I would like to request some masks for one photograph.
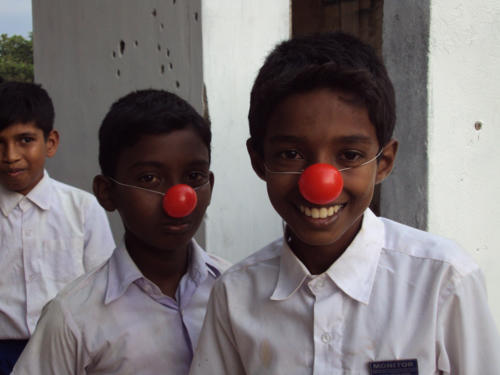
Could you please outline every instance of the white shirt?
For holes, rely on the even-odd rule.
[[[282,374],[291,375],[369,374],[369,361],[418,359],[418,374],[444,374],[491,375],[500,373],[500,339],[488,309],[483,278],[477,265],[454,242],[384,219],[377,218],[371,211],[366,210],[360,231],[341,257],[323,274],[313,277],[282,240],[276,241],[228,270],[215,285],[208,305],[206,318],[189,375],[244,375]]]
[[[193,240],[189,258],[188,272],[182,277],[174,299],[163,294],[157,286],[143,276],[122,244],[115,251],[109,261],[97,270],[78,279],[67,287],[45,308],[36,330],[17,363],[12,374],[76,375],[85,374],[154,375],[167,374],[172,375],[187,374],[202,324],[210,292],[215,280],[229,264],[205,252]]]
[[[81,190],[53,180],[45,171],[43,179],[25,196],[0,187],[0,339],[27,339],[33,332],[43,306],[51,299],[69,282],[108,259],[115,246],[106,214],[93,195]]]

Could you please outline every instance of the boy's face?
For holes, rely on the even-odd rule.
[[[199,136],[191,127],[165,134],[143,135],[136,144],[123,150],[119,156],[114,179],[122,183],[157,191],[163,194],[174,185],[182,183],[195,187],[200,186],[196,191],[198,199],[197,206],[191,214],[182,218],[174,218],[167,215],[162,208],[163,196],[143,190],[122,186],[108,182],[104,191],[94,184],[94,190],[102,205],[109,210],[118,210],[126,230],[127,246],[131,242],[141,247],[160,251],[183,249],[188,244],[198,228],[210,201],[214,180],[209,168],[209,153],[207,147]],[[97,184],[102,186],[103,176],[96,178]]]
[[[20,193],[25,195],[31,191],[42,178],[46,157],[52,157],[56,152],[59,141],[59,134],[53,129],[45,139],[43,131],[32,122],[30,123],[16,123],[0,131],[0,154],[1,158],[0,175],[0,182],[6,189]]]
[[[266,181],[268,193],[273,206],[288,225],[295,236],[304,244],[312,246],[333,246],[339,249],[345,249],[353,239],[360,227],[363,212],[369,205],[373,195],[375,185],[380,182],[389,174],[392,167],[397,146],[396,141],[391,141],[385,148],[378,160],[354,169],[342,172],[344,186],[340,196],[330,203],[322,205],[310,203],[301,196],[298,187],[299,174],[271,174],[266,167],[272,170],[271,165],[301,165],[305,167],[317,163],[329,163],[339,168],[343,162],[348,163],[357,158],[372,159],[380,149],[374,125],[370,121],[366,108],[348,103],[349,95],[325,89],[318,89],[307,93],[293,95],[285,99],[276,109],[270,118],[263,144],[263,158],[249,148],[252,160],[252,164],[258,175]],[[312,209],[324,208],[329,209],[328,217],[314,219],[311,215]]]

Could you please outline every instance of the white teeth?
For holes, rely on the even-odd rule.
[[[328,207],[315,208],[315,207],[311,208],[307,207],[300,205],[302,206],[299,206],[300,211],[306,215],[306,216],[311,217],[315,219],[321,218],[322,219],[332,216],[340,211],[342,207],[342,205],[336,205]]]
[[[323,207],[319,210],[319,217],[322,218],[326,218],[328,213],[328,209]]]

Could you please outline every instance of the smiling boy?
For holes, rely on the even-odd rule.
[[[225,261],[207,253],[193,239],[211,199],[214,177],[210,169],[210,153],[211,133],[209,124],[186,102],[174,94],[160,90],[141,90],[128,95],[115,102],[103,121],[99,133],[99,160],[102,172],[94,181],[94,191],[103,207],[108,211],[118,210],[125,229],[124,241],[117,247],[109,261],[93,272],[78,279],[62,291],[45,309],[35,332],[14,369],[13,374],[78,375],[83,374],[156,375],[164,373],[182,375],[187,374],[200,331],[210,291],[215,280],[228,265]],[[169,195],[176,187],[195,195],[197,203],[184,212],[172,211],[167,208],[180,203]]]
[[[470,257],[453,242],[374,215],[368,208],[376,185],[391,173],[398,145],[392,137],[395,120],[394,90],[384,67],[372,49],[353,37],[338,33],[292,39],[277,46],[260,69],[252,90],[249,118],[251,136],[247,143],[253,169],[266,184],[270,201],[285,223],[284,236],[228,270],[215,285],[208,305],[206,318],[192,366],[190,375],[290,374],[493,374],[498,372],[500,340],[488,308],[482,273]],[[332,194],[329,199],[308,194],[308,190],[325,190],[332,179],[344,185],[339,195]],[[310,182],[307,177],[326,167],[331,171]]]
[[[42,87],[31,83],[5,82],[0,85],[0,252],[0,374],[9,373],[18,356],[34,330],[42,308],[62,287],[82,274],[105,261],[110,256],[114,243],[105,212],[99,205],[93,195],[52,179],[44,169],[46,159],[55,155],[59,142],[59,133],[53,129],[54,111],[51,99]]]

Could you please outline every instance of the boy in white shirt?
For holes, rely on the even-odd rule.
[[[53,129],[54,111],[52,102],[46,91],[38,85],[30,83],[6,82],[0,84],[0,272],[0,374],[8,374],[35,327],[43,306],[65,285],[109,258],[114,247],[114,242],[105,212],[99,205],[94,196],[84,191],[51,179],[44,168],[46,158],[55,155],[59,141],[59,133]]]
[[[478,267],[466,253],[453,242],[374,215],[368,207],[375,188],[392,170],[398,144],[392,137],[395,120],[394,90],[384,66],[372,49],[353,37],[339,33],[293,39],[278,45],[266,60],[257,77],[252,90],[249,118],[251,136],[247,144],[254,170],[266,183],[270,201],[286,224],[284,236],[228,270],[214,286],[190,375],[291,374],[495,374],[500,372],[500,339],[488,308],[483,277]]]
[[[157,375],[163,373],[178,375],[187,375],[201,328],[210,291],[215,280],[228,265],[225,261],[207,253],[192,238],[199,226],[210,202],[214,178],[210,168],[210,153],[211,133],[209,124],[186,102],[174,94],[159,90],[144,90],[131,93],[116,102],[105,117],[99,132],[99,160],[102,172],[94,181],[94,191],[103,207],[110,211],[118,210],[125,228],[124,241],[118,246],[109,261],[93,272],[82,277],[69,285],[44,309],[36,330],[14,369],[13,374],[78,375],[82,374]]]

